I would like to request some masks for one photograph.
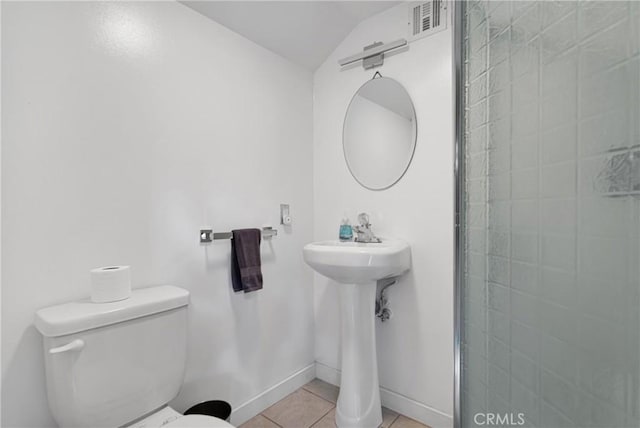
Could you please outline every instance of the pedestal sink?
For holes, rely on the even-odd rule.
[[[395,239],[382,239],[381,243],[365,243],[330,241],[317,242],[306,245],[303,250],[304,260],[317,272],[339,283],[340,307],[341,314],[342,370],[340,390],[336,411],[336,423],[339,428],[365,428],[378,427],[382,422],[378,377],[375,335],[375,309],[376,285],[378,280],[398,276],[410,269],[410,247],[406,242]]]

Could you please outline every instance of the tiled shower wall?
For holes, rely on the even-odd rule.
[[[462,426],[487,425],[487,413],[509,416],[517,425],[521,412],[526,426],[551,427],[640,427],[640,2],[470,1],[465,4],[464,20],[465,120],[465,279],[463,289],[463,359]]]

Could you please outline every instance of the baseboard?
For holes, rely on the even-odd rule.
[[[453,420],[452,416],[432,408],[396,392],[380,387],[380,393],[382,405],[394,411],[420,422],[433,428],[449,428],[453,427]],[[334,385],[339,386],[340,382],[340,371],[336,369],[316,361],[315,375],[319,379]]]
[[[381,399],[382,405],[399,413],[423,423],[433,428],[449,428],[453,427],[453,420],[452,416],[437,410],[398,393],[384,388],[380,388]]]
[[[316,377],[321,380],[336,386],[340,386],[341,371],[316,361],[315,363],[316,371]]]
[[[242,404],[232,411],[231,418],[231,424],[237,427],[260,413],[264,410],[298,389],[315,378],[315,364],[313,363],[300,370],[263,392]]]

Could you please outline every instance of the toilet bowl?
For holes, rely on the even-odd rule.
[[[115,427],[148,428],[170,427],[177,428],[215,427],[228,428],[233,426],[223,420],[205,415],[183,415],[166,405],[177,396],[182,384],[186,367],[188,291],[174,286],[159,286],[133,290],[129,299],[107,303],[94,303],[87,299],[42,309],[36,312],[35,325],[42,335],[48,400],[54,418],[60,427],[74,427],[111,428]]]

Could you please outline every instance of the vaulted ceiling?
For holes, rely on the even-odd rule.
[[[395,1],[181,1],[187,6],[264,47],[310,70],[315,70],[350,32],[361,22],[367,18],[401,2]]]

